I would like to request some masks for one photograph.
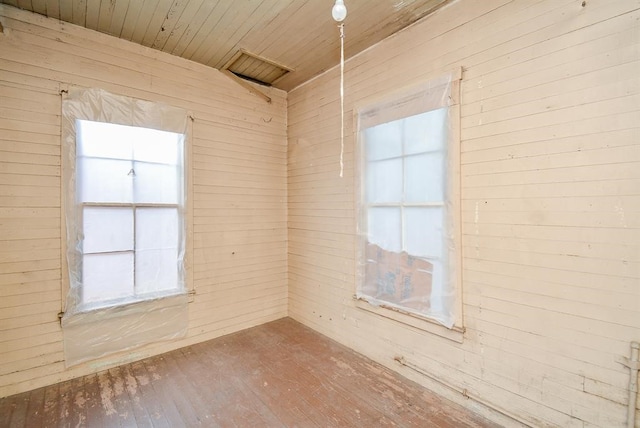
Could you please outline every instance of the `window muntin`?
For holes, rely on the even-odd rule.
[[[146,128],[77,119],[76,176],[76,199],[82,220],[80,295],[82,306],[98,306],[121,303],[183,291],[183,271],[179,255],[184,227],[180,206],[183,199],[183,162],[184,134]]]

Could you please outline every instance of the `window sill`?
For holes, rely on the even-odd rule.
[[[370,303],[365,299],[354,297],[356,307],[400,323],[407,325],[416,329],[440,336],[458,343],[463,343],[464,335],[465,331],[464,327],[456,326],[450,329],[428,318],[400,310],[400,309],[388,306],[377,306]]]
[[[85,362],[96,360],[104,356],[130,350],[148,344],[163,341],[169,341],[184,337],[188,330],[188,294],[183,292],[178,294],[158,296],[152,299],[137,301],[128,300],[121,305],[96,308],[82,312],[67,313],[61,320],[63,333],[65,366],[70,367]],[[128,354],[122,354],[126,359]]]
[[[69,313],[64,313],[62,319],[62,323],[71,322],[70,318],[76,318],[80,317],[86,321],[94,320],[102,320],[121,317],[158,308],[170,307],[187,303],[188,293],[183,291],[173,291],[168,293],[159,293],[142,296],[135,298],[126,298],[96,303],[79,305],[76,311]]]

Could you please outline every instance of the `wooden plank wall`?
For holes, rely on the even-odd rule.
[[[346,62],[346,130],[345,177],[339,178],[340,133],[339,72],[336,68],[290,92],[288,109],[289,267],[289,313],[297,320],[410,377],[470,405],[475,404],[425,376],[393,362],[398,354],[426,373],[514,415],[531,426],[600,427],[623,426],[626,416],[628,371],[618,361],[629,354],[629,341],[640,340],[640,13],[640,2],[636,0],[460,0]],[[355,288],[354,155],[353,106],[367,99],[445,72],[459,66],[464,68],[461,92],[461,130],[463,293],[465,336],[462,345],[357,308],[352,298]]]
[[[125,361],[134,360],[283,317],[287,315],[286,186],[286,93],[276,90],[268,92],[274,103],[268,104],[213,69],[79,27],[0,5],[0,20],[5,32],[0,34],[0,397],[84,374]],[[197,294],[189,307],[190,327],[187,339],[148,347],[66,370],[63,363],[62,335],[57,316],[61,309],[61,201],[60,85],[94,86],[119,94],[166,103],[189,110],[194,115],[192,149],[193,252],[190,273]]]

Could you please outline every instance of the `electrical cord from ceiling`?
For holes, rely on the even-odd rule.
[[[340,178],[343,178],[344,170],[344,24],[342,22],[339,26],[340,30],[341,52],[340,67],[340,94],[341,116],[341,141],[340,164]]]
[[[341,123],[341,135],[340,139],[341,143],[340,160],[340,178],[343,178],[344,172],[344,24],[343,22],[347,15],[347,10],[343,0],[336,0],[334,5],[332,8],[332,16],[335,21],[339,23],[340,37],[340,89]]]

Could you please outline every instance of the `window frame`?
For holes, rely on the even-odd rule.
[[[354,299],[356,307],[378,315],[461,343],[465,333],[463,307],[461,222],[460,177],[460,84],[462,76],[462,68],[457,68],[449,73],[443,73],[416,84],[390,92],[381,96],[374,96],[363,100],[356,105],[353,111],[353,133],[356,138],[354,185],[356,192],[355,205],[357,234],[355,254],[356,266],[356,279]],[[361,129],[361,114],[374,106],[390,103],[404,99],[432,87],[434,82],[440,81],[446,77],[450,83],[450,91],[449,98],[443,107],[447,107],[449,124],[445,152],[446,160],[447,181],[446,186],[448,195],[445,199],[449,205],[446,221],[453,246],[448,255],[448,274],[455,293],[454,304],[455,319],[451,329],[434,319],[390,305],[381,304],[359,293],[364,277],[364,256],[367,239],[367,208],[377,204],[366,202],[367,181],[365,176],[368,163],[363,135],[366,128]],[[413,114],[405,114],[392,120],[411,116]],[[395,206],[407,205],[404,201]],[[391,204],[381,204],[386,207]]]
[[[436,153],[443,155],[443,162],[447,162],[448,158],[447,148],[445,147],[439,150],[429,150],[412,153],[407,153],[405,150],[406,143],[405,134],[405,128],[402,131],[402,138],[399,144],[400,148],[400,154],[396,156],[386,157],[379,159],[368,160],[364,135],[359,135],[361,151],[362,167],[362,173],[360,178],[365,185],[362,185],[361,208],[364,212],[361,220],[367,231],[369,230],[369,220],[367,215],[371,208],[397,208],[400,212],[400,232],[401,248],[404,249],[407,242],[405,210],[413,208],[446,208],[446,199],[443,191],[443,197],[437,201],[422,201],[416,202],[406,201],[407,185],[406,175],[407,167],[407,160],[414,157]],[[395,202],[368,202],[366,196],[367,190],[365,187],[369,184],[366,180],[366,173],[373,164],[400,159],[402,164],[401,174],[402,200]],[[443,262],[443,257],[428,257],[428,259],[436,259]],[[449,119],[447,110],[447,120]]]
[[[136,276],[135,271],[137,252],[136,239],[137,209],[172,208],[177,210],[178,222],[178,255],[184,254],[186,226],[184,203],[185,199],[186,185],[185,155],[187,143],[187,137],[186,132],[180,134],[182,138],[180,153],[177,160],[176,168],[180,173],[177,183],[178,201],[174,203],[146,202],[90,202],[76,201],[78,208],[76,224],[84,237],[84,216],[86,208],[127,208],[131,210],[133,223],[132,250],[125,250],[87,253],[81,245],[79,260],[76,261],[81,279],[84,275],[84,265],[82,260],[86,254],[106,254],[131,253],[133,257],[133,276],[132,281],[133,295],[89,302],[85,301],[85,288],[83,282],[78,290],[79,296],[78,309],[82,312],[108,307],[121,306],[157,298],[169,297],[183,293],[186,289],[184,262],[184,257],[179,257],[177,261],[183,260],[178,268],[178,282],[175,288],[143,293],[136,293]],[[76,153],[74,157],[74,167],[76,171],[76,178],[75,187],[73,190],[77,200],[80,184],[77,176],[78,160],[81,156],[77,156],[78,132],[78,121],[83,119],[76,119],[75,137],[76,141]],[[135,163],[152,163],[151,162],[132,159],[121,159],[131,162],[131,167],[135,175]],[[142,126],[128,125],[140,129],[149,129]],[[121,125],[113,122],[101,122],[113,125]],[[87,158],[106,159],[89,156],[83,156]]]
[[[178,129],[174,123],[161,130],[183,134],[181,195],[182,203],[177,204],[179,208],[179,226],[182,236],[182,287],[174,292],[161,295],[149,295],[139,299],[125,298],[114,299],[97,304],[91,303],[84,305],[82,295],[71,296],[74,280],[70,274],[70,266],[83,266],[77,258],[82,256],[82,252],[70,245],[71,238],[69,235],[74,233],[69,226],[69,206],[74,204],[76,188],[75,177],[76,162],[75,145],[71,157],[63,140],[61,170],[62,179],[61,194],[61,264],[62,268],[61,305],[60,319],[69,318],[75,315],[99,313],[106,309],[119,309],[160,300],[174,301],[176,297],[187,296],[189,304],[194,301],[195,291],[192,272],[193,244],[193,175],[190,165],[192,153],[191,137],[193,126],[193,115],[187,111],[172,107],[156,101],[152,101],[113,94],[99,89],[90,89],[67,85],[60,85],[60,93],[63,101],[69,98],[69,91],[102,93],[109,97],[127,99],[137,102],[152,105],[158,110],[150,115],[151,120],[160,121],[159,116],[168,115],[167,111],[175,110],[184,112],[185,125],[183,129]],[[154,126],[145,126],[119,121],[105,121],[108,123],[154,129]],[[75,224],[82,223],[83,219],[81,212],[73,215]],[[77,117],[73,120],[104,121],[93,117]],[[98,111],[99,102],[94,100],[91,108],[95,110],[95,114],[106,114]],[[73,182],[72,197],[69,193],[71,181]],[[62,116],[64,128],[65,114],[63,110]],[[104,207],[112,204],[99,204]],[[76,136],[74,127],[74,141]],[[76,240],[76,244],[82,241]]]

